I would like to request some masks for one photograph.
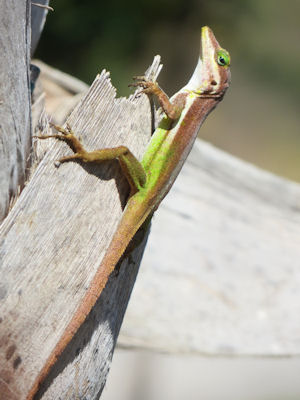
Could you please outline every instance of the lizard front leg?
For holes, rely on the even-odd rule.
[[[184,104],[178,103],[180,104],[174,104],[170,102],[169,98],[165,92],[161,89],[157,83],[147,79],[143,76],[137,76],[133,78],[138,81],[129,85],[129,86],[136,87],[142,87],[142,93],[149,95],[154,95],[167,116],[172,120],[176,120],[180,115],[182,111]]]

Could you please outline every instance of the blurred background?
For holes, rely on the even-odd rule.
[[[231,153],[271,171],[296,181],[300,181],[300,131],[299,127],[300,53],[300,4],[299,0],[242,0],[150,0],[113,1],[107,2],[92,0],[53,0],[54,13],[49,12],[44,32],[35,56],[65,72],[91,83],[98,72],[104,68],[111,71],[112,81],[121,96],[129,95],[128,85],[134,75],[141,74],[151,62],[155,54],[161,54],[164,66],[158,82],[170,96],[187,82],[197,61],[201,26],[208,25],[212,28],[221,45],[230,51],[232,60],[232,84],[223,102],[200,130],[202,138]]]
[[[200,135],[203,139],[234,155],[291,180],[300,181],[300,118],[299,114],[300,66],[300,0],[268,0],[142,0],[101,2],[94,0],[53,0],[50,4],[56,11],[49,13],[43,34],[35,57],[90,84],[98,72],[105,68],[111,72],[112,81],[120,96],[127,96],[130,92],[128,85],[134,75],[142,74],[151,63],[154,55],[161,54],[164,66],[158,82],[169,95],[174,94],[187,82],[197,62],[201,26],[210,25],[221,45],[230,52],[232,61],[232,84],[222,103],[202,127]],[[121,349],[116,351],[108,384],[101,398],[105,400],[127,399],[148,400],[160,399],[247,400],[300,400],[299,359],[211,358],[147,353]]]

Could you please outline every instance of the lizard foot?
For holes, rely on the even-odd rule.
[[[142,76],[136,76],[132,78],[137,82],[135,82],[131,84],[129,84],[129,87],[140,87],[142,88],[141,93],[149,94],[153,94],[157,95],[157,94],[160,90],[158,85],[157,83],[147,79],[146,77]]]
[[[51,135],[45,135],[33,136],[40,139],[44,139],[53,138],[66,142],[75,154],[70,156],[63,157],[57,161],[61,163],[68,161],[84,159],[86,152],[83,147],[80,141],[74,134],[69,124],[66,124],[66,129],[52,123],[50,124],[53,128],[59,132],[59,133]]]
[[[128,85],[134,87],[141,87],[142,89],[140,93],[144,93],[148,95],[154,95],[157,99],[160,105],[168,117],[173,120],[177,119],[180,115],[184,105],[179,104],[175,105],[171,103],[168,97],[160,87],[157,83],[150,80],[143,76],[137,76],[133,78],[136,82]]]

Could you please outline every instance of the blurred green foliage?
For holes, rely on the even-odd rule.
[[[81,1],[77,0],[55,0],[50,3],[55,8],[55,13],[49,13],[47,22],[38,51],[37,56],[49,63],[86,81],[90,82],[97,71],[107,67],[121,84],[121,89],[124,89],[123,79],[128,83],[128,73],[137,73],[136,65],[143,70],[151,60],[152,56],[158,52],[165,58],[165,53],[176,65],[185,67],[185,61],[184,46],[191,54],[195,52],[190,43],[200,40],[198,34],[202,25],[214,25],[218,34],[226,39],[237,34],[239,17],[245,12],[254,13],[250,1],[229,0],[225,2],[221,0],[200,1],[196,0],[185,1],[181,0],[139,0],[126,1],[116,0],[108,2],[103,2],[92,0]]]
[[[46,62],[87,82],[91,83],[97,73],[104,68],[111,70],[112,82],[117,87],[119,95],[128,95],[129,91],[127,86],[133,75],[142,74],[157,53],[161,55],[164,68],[159,78],[160,85],[171,95],[186,83],[196,63],[199,51],[199,35],[201,26],[208,25],[212,28],[221,44],[230,51],[232,62],[232,84],[224,102],[207,122],[201,131],[201,136],[226,150],[280,174],[300,181],[300,140],[298,108],[298,93],[300,89],[300,51],[299,47],[300,23],[300,0],[262,0],[154,0],[126,1],[114,0],[107,2],[92,0],[52,0],[55,13],[49,13],[44,31],[36,56]]]

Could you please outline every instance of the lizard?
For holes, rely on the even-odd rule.
[[[66,142],[72,150],[74,154],[63,157],[58,162],[79,161],[85,163],[103,162],[107,160],[117,159],[129,183],[131,190],[126,206],[116,231],[98,269],[78,307],[34,382],[26,398],[28,400],[33,399],[43,381],[58,358],[84,321],[95,304],[106,284],[111,273],[115,269],[135,234],[141,227],[149,221],[163,199],[170,189],[181,169],[197,137],[200,128],[204,120],[222,99],[230,83],[230,54],[220,46],[210,27],[204,26],[201,31],[201,48],[198,62],[190,80],[183,88],[169,99],[156,82],[142,77],[137,77],[135,82],[131,86],[141,87],[143,93],[156,96],[164,114],[147,147],[141,163],[126,146],[121,146],[91,151],[87,151],[68,124],[65,129],[59,126],[53,125],[57,134],[37,136],[41,139],[53,138]]]

